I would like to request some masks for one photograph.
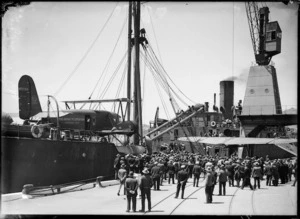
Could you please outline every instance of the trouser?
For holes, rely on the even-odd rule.
[[[288,173],[288,181],[291,181],[292,172],[290,170]]]
[[[205,187],[206,201],[208,203],[212,203],[212,186],[207,186]]]
[[[114,176],[116,181],[118,178],[118,173],[119,169],[115,168],[114,169]]]
[[[193,185],[195,188],[195,184],[197,188],[199,183],[200,174],[196,174],[195,172],[194,176]]]
[[[233,175],[232,173],[229,177],[228,175],[229,185],[230,186],[234,186],[234,180]]]
[[[168,176],[169,174],[168,183],[169,183],[169,185],[172,178],[172,183],[175,184],[174,175],[174,173],[169,173]]]
[[[272,175],[266,175],[266,186],[271,186],[271,181]]]
[[[153,178],[154,190],[159,190],[160,188],[160,177],[155,177],[157,178]]]
[[[297,177],[296,176],[293,184],[294,187],[297,181]]]
[[[260,177],[254,177],[254,189],[256,189],[256,183],[257,181],[258,189],[260,189]]]
[[[212,196],[214,191],[215,186],[215,182],[212,186],[211,193],[212,191]]]
[[[272,183],[274,186],[278,186],[278,178],[274,178],[272,181]]]
[[[281,184],[285,184],[285,178],[284,174],[281,174],[280,176]]]
[[[130,211],[131,209],[131,201],[132,203],[132,210],[135,211],[136,211],[136,198],[137,194],[133,194],[129,193],[127,195],[127,211]]]
[[[240,183],[241,179],[237,179],[236,181],[237,183],[237,187],[240,187]]]
[[[148,205],[148,209],[150,212],[151,208],[151,189],[149,188],[145,188],[141,189],[141,197],[142,211],[146,210],[145,209],[145,198],[147,198]]]
[[[226,195],[226,182],[219,182],[219,195],[222,195],[222,187],[223,189],[223,195]]]
[[[250,178],[246,177],[248,178],[244,178],[243,183],[241,187],[242,190],[245,186],[249,185],[250,189],[253,190],[252,184],[251,183]]]
[[[162,172],[160,175],[160,185],[162,185],[164,177]]]
[[[179,183],[178,181],[177,186],[176,196],[175,197],[177,198],[179,194],[181,188],[182,191],[181,196],[182,200],[184,197],[184,192],[186,184],[186,182],[182,183]]]
[[[124,195],[126,195],[125,182],[124,180],[124,182],[120,182],[119,190],[118,191],[118,195],[120,193],[122,185],[124,189]]]

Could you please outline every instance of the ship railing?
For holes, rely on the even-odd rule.
[[[60,130],[60,134],[57,135],[57,131],[59,131],[55,128],[51,128],[50,131],[49,139],[54,140],[62,140],[66,141],[73,140],[84,141],[99,142],[103,142],[103,136],[100,136],[98,132],[96,130],[96,132],[89,130],[83,130],[77,129],[71,130],[73,129]],[[60,139],[56,139],[58,138],[55,136],[59,136]]]

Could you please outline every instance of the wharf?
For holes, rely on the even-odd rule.
[[[93,184],[88,184],[74,191],[52,195],[35,197],[31,199],[22,199],[21,193],[6,195],[2,195],[1,216],[10,215],[238,215],[253,216],[257,215],[288,216],[298,216],[297,206],[297,186],[291,186],[294,180],[285,184],[279,184],[277,187],[273,186],[266,186],[266,180],[261,181],[261,188],[252,191],[249,187],[245,187],[242,191],[239,187],[230,187],[226,183],[226,196],[218,196],[218,183],[214,188],[213,203],[209,204],[205,203],[206,197],[205,195],[203,178],[200,178],[199,187],[193,187],[193,179],[190,178],[186,186],[184,199],[175,199],[176,184],[169,184],[165,180],[159,191],[151,191],[152,208],[151,212],[138,212],[141,207],[141,199],[137,197],[137,212],[126,212],[127,201],[125,195],[116,196],[119,186],[117,181],[103,182],[104,187],[93,187]]]

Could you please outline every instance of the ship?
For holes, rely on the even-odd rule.
[[[141,98],[139,56],[139,48],[146,40],[140,28],[140,2],[129,2],[128,37],[128,77],[127,98],[105,99],[68,100],[63,102],[66,108],[62,111],[54,95],[47,95],[47,110],[43,112],[33,78],[29,75],[23,75],[19,80],[18,88],[19,96],[19,118],[24,120],[24,124],[15,124],[12,118],[6,113],[2,113],[1,147],[2,153],[1,190],[3,194],[8,193],[19,192],[28,185],[32,187],[39,188],[54,186],[66,186],[74,183],[95,181],[98,176],[103,180],[115,179],[114,161],[117,154],[132,154],[137,155],[147,153],[146,147],[143,143],[143,128],[141,115]],[[110,103],[115,105],[116,112],[97,109],[103,103]],[[131,64],[135,67],[133,83],[133,88],[131,88]],[[132,62],[131,54],[135,49],[135,63]],[[84,106],[95,104],[92,108],[85,109]],[[50,110],[53,105],[56,110]]]

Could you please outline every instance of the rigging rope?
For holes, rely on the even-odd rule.
[[[163,67],[160,63],[155,54],[149,42],[149,47],[152,53],[162,69],[165,74],[170,80],[179,91],[181,93],[190,101],[194,103],[195,103],[195,102],[188,98],[177,86],[170,77],[167,73]]]
[[[104,25],[98,33],[95,40],[92,43],[89,48],[88,48],[86,52],[79,62],[75,67],[71,73],[70,73],[68,77],[63,83],[60,87],[55,93],[54,96],[56,96],[61,90],[69,80],[72,77],[79,67],[83,62],[89,53],[100,36],[104,29],[107,25],[108,22],[112,16],[118,4],[118,2],[117,1],[116,5],[109,16]]]
[[[172,87],[171,87],[167,81],[166,77],[163,75],[167,75],[169,77],[166,72],[163,68],[161,64],[160,64],[151,47],[150,45],[150,49],[152,56],[153,56],[152,61],[154,64],[154,66],[157,66],[155,71],[159,74],[159,76],[161,79],[165,84],[163,85],[165,88],[166,93],[168,93],[171,99],[173,97],[170,94],[170,89],[174,94],[184,105],[188,106],[188,104],[181,98],[180,97],[177,92],[174,91]],[[175,99],[173,99],[174,101],[174,103],[176,103]],[[172,83],[176,86],[174,83],[174,82]],[[161,71],[159,70],[160,68],[161,70]],[[179,110],[178,108],[177,110]]]
[[[123,57],[120,62],[113,74],[106,85],[102,93],[100,93],[102,94],[98,96],[98,99],[102,99],[105,95],[110,86],[118,71],[123,63],[126,59],[125,59],[127,54],[126,53],[125,51],[125,55],[124,53]]]
[[[161,83],[161,81],[157,79],[157,74],[156,76],[155,71],[150,65],[149,67],[150,64],[148,59],[146,62],[145,57],[145,56],[142,52],[141,55],[141,57],[145,60],[145,64],[148,65],[151,72],[152,72],[152,75],[155,80],[153,81],[156,82]],[[157,83],[155,83],[155,85],[158,91],[158,93],[160,97],[164,110],[169,120],[170,117],[165,103],[162,97],[162,95]],[[164,86],[162,85],[161,85],[162,87]]]
[[[120,95],[121,90],[125,83],[125,77],[127,70],[126,72],[128,64],[127,62],[127,65],[125,65],[121,79],[116,93],[115,98],[118,98]],[[116,102],[115,101],[112,107],[111,110],[112,112],[114,108],[115,110],[116,105]]]
[[[232,81],[234,77],[234,0],[233,2],[233,31],[232,36],[233,34],[232,43]]]
[[[109,58],[106,65],[101,74],[91,94],[89,97],[90,100],[91,98],[91,97],[93,94],[98,85],[98,84],[100,81],[105,72],[109,65],[115,50],[118,43],[121,35],[124,29],[128,16],[127,16],[124,22],[121,30],[118,37],[117,41]],[[99,96],[100,90],[99,91],[97,96]],[[102,82],[103,84],[103,81]]]
[[[156,44],[156,45],[160,59],[163,64],[160,51],[158,46],[158,42],[156,36],[156,35],[153,24],[152,18],[148,8],[146,7],[150,18],[151,26],[153,31]]]

